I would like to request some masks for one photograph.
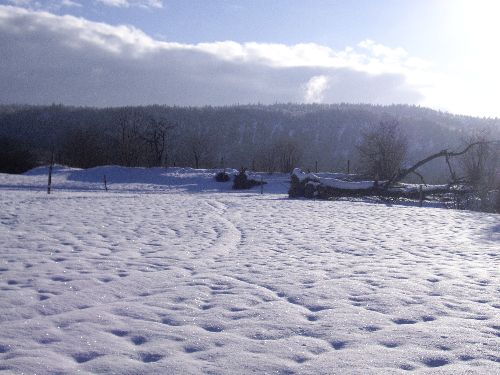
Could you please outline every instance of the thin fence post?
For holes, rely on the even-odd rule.
[[[347,163],[347,174],[350,174],[350,160],[348,160]]]
[[[423,188],[421,184],[419,187],[419,206],[422,207],[423,205],[424,194],[423,193]]]
[[[105,173],[103,179],[104,183],[105,191],[108,191],[107,182],[106,176]]]
[[[51,190],[52,174],[54,159],[54,151],[52,151],[51,160],[49,167],[48,178],[48,182],[47,193],[50,194],[51,192]]]
[[[318,163],[319,162],[315,161],[315,173],[318,173]]]

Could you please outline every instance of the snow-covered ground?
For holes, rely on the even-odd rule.
[[[213,171],[142,169],[106,167],[84,171],[56,167],[52,195],[46,195],[46,169],[37,169],[23,176],[0,175],[0,374],[373,374],[422,373],[471,374],[500,374],[500,215],[344,201],[289,200],[286,195],[286,175],[264,176],[269,182],[261,196],[259,187],[243,192],[230,192],[230,184],[213,182]],[[110,190],[103,191],[102,176],[106,174]]]

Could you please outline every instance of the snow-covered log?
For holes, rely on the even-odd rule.
[[[372,195],[375,190],[377,190],[377,184],[373,181],[348,181],[335,178],[321,177],[312,173],[305,173],[298,168],[295,168],[291,176],[291,186],[289,192],[289,197],[326,198],[335,196]]]
[[[434,185],[398,184],[388,187],[386,185],[386,181],[377,181],[369,180],[353,181],[339,178],[321,177],[312,173],[305,173],[297,167],[292,173],[291,178],[291,184],[289,192],[289,198],[300,197],[327,199],[343,197],[379,196],[383,197],[394,198],[424,199],[426,195],[444,194],[454,190],[448,185]]]

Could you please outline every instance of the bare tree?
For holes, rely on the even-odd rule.
[[[118,138],[118,150],[120,157],[120,164],[126,166],[135,166],[139,165],[141,154],[141,139],[140,128],[142,120],[142,114],[135,110],[129,110],[127,109],[122,111],[118,114],[117,123],[119,131]]]
[[[408,144],[407,139],[401,130],[398,122],[394,120],[382,122],[364,132],[360,144],[357,146],[362,166],[362,171],[369,176],[375,179],[385,180],[391,178],[401,167],[407,153]]]
[[[259,168],[263,171],[271,173],[277,171],[285,173],[290,173],[298,164],[302,155],[302,151],[296,141],[289,139],[282,139],[271,142],[267,147],[265,147],[259,152],[257,158]]]
[[[419,161],[410,167],[408,168],[401,169],[383,184],[384,187],[389,187],[403,180],[404,178],[413,173],[420,175],[418,169],[433,160],[440,158],[445,158],[447,164],[450,172],[450,177],[451,177],[449,185],[463,184],[465,179],[457,176],[451,165],[451,158],[458,157],[465,155],[476,147],[485,144],[497,145],[495,146],[498,147],[499,141],[479,141],[477,142],[469,143],[465,148],[460,151],[454,152],[445,149],[429,156]]]
[[[199,168],[210,167],[213,160],[213,147],[210,139],[206,136],[196,132],[192,132],[192,133],[186,136],[184,143],[185,143],[184,150],[184,157],[187,161],[191,160],[188,164],[193,165],[197,169]]]
[[[461,165],[467,182],[479,190],[486,188],[491,189],[495,184],[495,178],[498,173],[498,165],[499,161],[498,146],[488,141],[492,139],[491,138],[486,130],[468,137],[465,141],[466,144],[477,143],[476,147],[461,157]]]
[[[64,163],[73,167],[88,168],[104,164],[108,161],[106,151],[104,135],[95,129],[87,128],[77,128],[67,131],[61,142],[61,157]]]
[[[144,120],[145,124],[140,138],[145,142],[148,152],[148,164],[151,166],[163,166],[168,160],[168,153],[167,144],[169,132],[176,126],[163,119],[157,119],[150,117]]]
[[[298,166],[302,153],[300,148],[296,142],[290,139],[280,141],[275,145],[278,157],[278,163],[279,171],[285,173],[290,173],[294,168]]]
[[[257,150],[256,155],[253,159],[257,159],[257,165],[260,170],[266,172],[271,173],[277,170],[277,151],[272,143],[270,146],[264,147],[260,150]]]
[[[465,140],[466,144],[476,143],[475,147],[461,157],[460,162],[464,175],[464,181],[472,187],[480,202],[480,210],[487,210],[495,205],[490,194],[500,183],[500,172],[499,147],[497,143],[491,142],[491,137],[488,131],[481,131],[469,137]]]

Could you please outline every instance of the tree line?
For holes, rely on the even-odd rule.
[[[151,167],[156,166],[188,166],[198,168],[246,167],[254,170],[287,172],[297,165],[310,170],[365,172],[372,163],[387,163],[387,159],[375,159],[361,142],[376,144],[377,140],[372,131],[382,124],[397,123],[403,137],[393,140],[401,146],[390,159],[401,159],[403,167],[443,147],[459,147],[465,139],[483,129],[491,129],[491,137],[497,137],[500,132],[500,122],[496,120],[457,116],[418,107],[401,105],[383,106],[343,104],[329,105],[276,104],[271,106],[257,105],[221,107],[173,107],[161,106],[106,108],[87,108],[59,106],[0,106],[0,138],[10,145],[2,150],[20,149],[16,160],[25,159],[31,163],[47,163],[53,152],[57,163],[84,168],[108,164]],[[447,167],[437,163],[431,163],[423,168],[429,183],[447,179]],[[383,179],[386,172],[381,170],[379,178]],[[389,163],[383,169],[394,169]],[[386,140],[391,132],[381,135]]]

